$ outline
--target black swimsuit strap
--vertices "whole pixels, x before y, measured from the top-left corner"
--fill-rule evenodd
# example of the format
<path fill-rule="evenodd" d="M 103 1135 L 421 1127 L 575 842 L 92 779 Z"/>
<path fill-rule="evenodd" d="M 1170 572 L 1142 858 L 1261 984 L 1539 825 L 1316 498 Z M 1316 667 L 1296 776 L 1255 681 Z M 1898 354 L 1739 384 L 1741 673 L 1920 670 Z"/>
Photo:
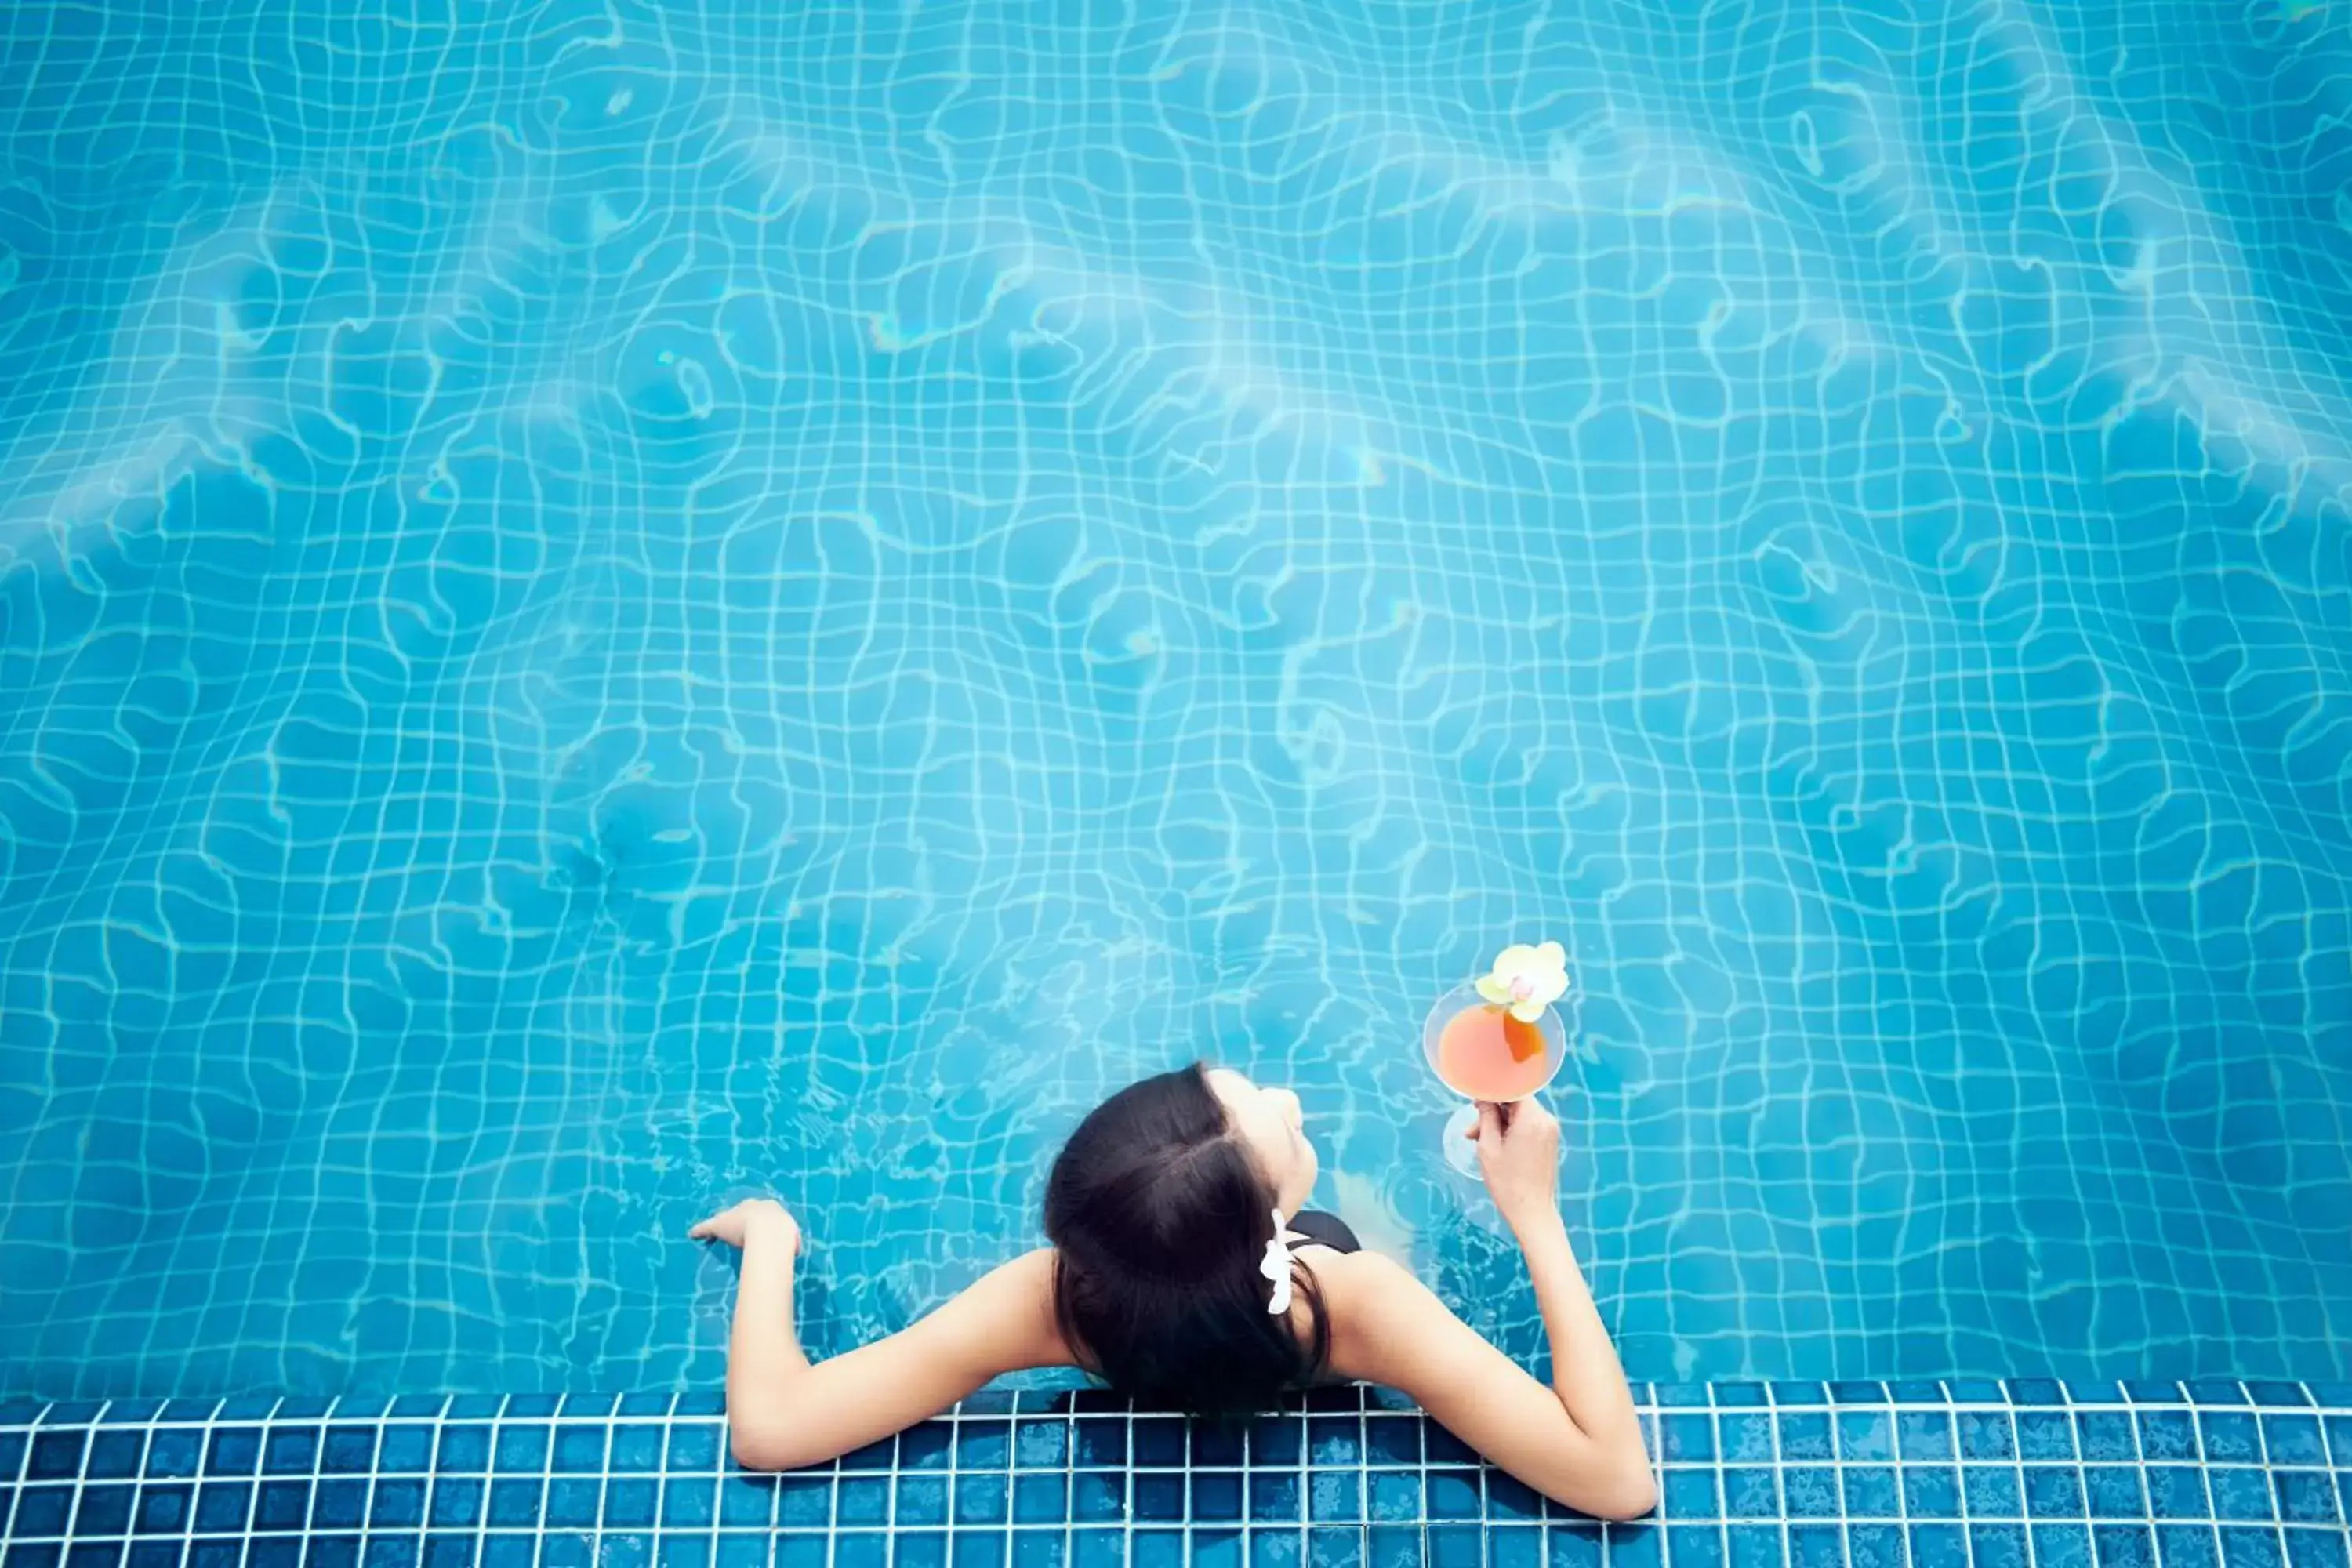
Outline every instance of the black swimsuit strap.
<path fill-rule="evenodd" d="M 1319 1211 L 1302 1210 L 1286 1221 L 1288 1228 L 1307 1237 L 1311 1243 L 1327 1247 L 1343 1253 L 1354 1253 L 1361 1250 L 1361 1244 L 1350 1227 L 1336 1215 Z"/>

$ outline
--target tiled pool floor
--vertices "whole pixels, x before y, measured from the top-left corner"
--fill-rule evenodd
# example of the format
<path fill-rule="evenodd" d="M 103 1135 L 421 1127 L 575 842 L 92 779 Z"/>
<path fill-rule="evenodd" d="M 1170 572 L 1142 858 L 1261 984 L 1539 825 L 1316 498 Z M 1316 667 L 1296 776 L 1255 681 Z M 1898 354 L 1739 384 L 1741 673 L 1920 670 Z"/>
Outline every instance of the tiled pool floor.
<path fill-rule="evenodd" d="M 2352 1387 L 2267 1383 L 2077 1384 L 1727 1384 L 1637 1388 L 1662 1479 L 1656 1519 L 1607 1527 L 1561 1511 L 1476 1461 L 1447 1435 L 1380 1391 L 1329 1390 L 1286 1412 L 1225 1427 L 1139 1413 L 1095 1393 L 993 1394 L 824 1468 L 772 1478 L 732 1469 L 716 1395 L 444 1397 L 0 1405 L 0 1510 L 7 1568 L 1158 1568 L 1215 1563 L 1255 1568 L 1616 1564 L 1958 1568 L 2346 1568 L 2352 1503 Z"/>

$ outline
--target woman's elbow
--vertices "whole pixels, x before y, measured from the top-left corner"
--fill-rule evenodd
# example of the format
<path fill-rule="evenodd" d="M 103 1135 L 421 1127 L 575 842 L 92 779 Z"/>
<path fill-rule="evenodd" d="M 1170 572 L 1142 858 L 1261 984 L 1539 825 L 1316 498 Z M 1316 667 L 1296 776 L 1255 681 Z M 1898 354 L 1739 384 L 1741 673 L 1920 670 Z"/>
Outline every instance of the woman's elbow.
<path fill-rule="evenodd" d="M 1645 1456 L 1638 1456 L 1617 1467 L 1596 1473 L 1594 1468 L 1584 1468 L 1558 1486 L 1542 1489 L 1553 1500 L 1595 1520 L 1617 1521 L 1640 1520 L 1653 1512 L 1658 1502 L 1657 1487 Z"/>
<path fill-rule="evenodd" d="M 739 1421 L 730 1423 L 730 1450 L 736 1465 L 744 1469 L 757 1471 L 782 1471 L 798 1468 L 810 1461 L 796 1454 L 771 1425 L 756 1421 Z"/>
<path fill-rule="evenodd" d="M 1616 1486 L 1602 1499 L 1598 1516 L 1605 1520 L 1626 1521 L 1642 1519 L 1652 1513 L 1657 1506 L 1658 1493 L 1654 1479 L 1645 1468 Z"/>

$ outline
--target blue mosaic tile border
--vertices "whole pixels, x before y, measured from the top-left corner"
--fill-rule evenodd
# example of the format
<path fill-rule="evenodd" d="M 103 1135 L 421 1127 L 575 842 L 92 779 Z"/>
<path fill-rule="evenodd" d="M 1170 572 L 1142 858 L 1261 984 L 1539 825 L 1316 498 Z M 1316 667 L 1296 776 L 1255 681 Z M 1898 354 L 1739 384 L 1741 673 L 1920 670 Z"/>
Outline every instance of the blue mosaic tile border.
<path fill-rule="evenodd" d="M 1097 1392 L 995 1393 L 825 1467 L 777 1478 L 733 1468 L 715 1394 L 0 1403 L 0 1568 L 1171 1568 L 1189 1563 L 1270 1568 L 1558 1568 L 1601 1563 L 1703 1568 L 2352 1568 L 2352 1385 L 2262 1383 L 2015 1383 L 1643 1385 L 1635 1390 L 1660 1474 L 1662 1506 L 1655 1520 L 1602 1526 L 1542 1501 L 1382 1390 L 1325 1390 L 1279 1414 L 1223 1426 L 1139 1413 Z"/>

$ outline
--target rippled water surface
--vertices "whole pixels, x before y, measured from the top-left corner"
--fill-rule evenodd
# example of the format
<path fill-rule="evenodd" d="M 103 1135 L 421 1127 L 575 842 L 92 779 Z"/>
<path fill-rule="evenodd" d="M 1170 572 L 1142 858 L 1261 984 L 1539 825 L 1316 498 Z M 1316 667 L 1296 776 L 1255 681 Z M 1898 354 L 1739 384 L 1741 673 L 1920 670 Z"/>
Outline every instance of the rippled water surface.
<path fill-rule="evenodd" d="M 722 1196 L 774 1188 L 817 1240 L 801 1308 L 816 1347 L 900 1323 L 1034 1236 L 1045 1159 L 1083 1109 L 1129 1078 L 1205 1054 L 1300 1089 L 1339 1206 L 1523 1355 L 1541 1347 L 1531 1300 L 1486 1206 L 1433 1152 L 1447 1103 L 1417 1054 L 1421 1010 L 1511 938 L 1563 940 L 1583 990 L 1565 1189 L 1595 1285 L 1637 1376 L 2348 1373 L 2352 1361 L 2352 21 L 2258 4 L 1794 3 L 539 5 L 147 2 L 16 6 L 0 24 L 0 1386 L 32 1393 L 663 1387 L 719 1377 L 726 1273 L 679 1237 Z"/>

